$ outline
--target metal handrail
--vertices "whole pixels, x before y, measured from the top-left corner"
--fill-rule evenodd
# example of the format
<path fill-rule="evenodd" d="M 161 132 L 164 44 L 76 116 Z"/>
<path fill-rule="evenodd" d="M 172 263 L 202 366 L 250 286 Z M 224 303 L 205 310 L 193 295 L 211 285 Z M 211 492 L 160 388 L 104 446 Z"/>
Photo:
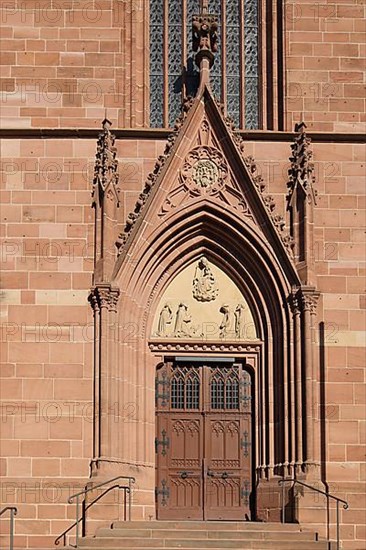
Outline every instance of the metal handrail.
<path fill-rule="evenodd" d="M 7 506 L 0 511 L 0 518 L 6 511 L 10 510 L 10 533 L 9 535 L 10 539 L 10 543 L 9 550 L 13 550 L 14 546 L 14 518 L 17 514 L 18 513 L 18 509 L 14 506 Z"/>
<path fill-rule="evenodd" d="M 349 507 L 348 502 L 325 491 L 323 491 L 315 487 L 309 485 L 297 479 L 291 478 L 283 478 L 277 482 L 282 486 L 282 523 L 285 523 L 285 504 L 284 491 L 286 482 L 292 482 L 293 485 L 298 484 L 312 490 L 336 501 L 336 549 L 340 550 L 340 536 L 339 513 L 339 503 L 341 502 L 343 505 L 343 509 L 347 510 Z M 328 535 L 329 533 L 329 517 L 328 519 Z"/>
<path fill-rule="evenodd" d="M 129 486 L 123 486 L 116 484 L 110 487 L 109 487 L 100 495 L 86 506 L 85 503 L 85 499 L 82 503 L 82 510 L 81 517 L 66 529 L 55 539 L 54 544 L 58 546 L 62 538 L 64 546 L 66 545 L 66 536 L 80 521 L 82 524 L 82 536 L 85 536 L 85 529 L 86 513 L 89 509 L 92 506 L 102 498 L 110 491 L 116 488 L 120 489 L 124 489 L 124 519 L 126 522 L 127 516 L 126 511 L 127 509 L 126 492 L 129 493 Z"/>
<path fill-rule="evenodd" d="M 74 524 L 65 532 L 56 539 L 55 544 L 58 544 L 58 541 L 70 530 L 75 526 L 76 527 L 75 546 L 73 547 L 77 548 L 79 540 L 79 524 L 85 517 L 85 498 L 82 504 L 83 504 L 83 511 L 81 517 L 79 517 L 79 497 L 84 496 L 88 493 L 108 484 L 118 480 L 123 479 L 128 480 L 128 487 L 116 485 L 110 488 L 111 489 L 118 487 L 124 489 L 128 494 L 128 520 L 131 521 L 132 490 L 132 484 L 136 481 L 134 477 L 130 476 L 117 476 L 96 485 L 83 490 L 70 496 L 68 500 L 68 504 L 72 504 L 73 500 L 76 499 L 76 520 Z"/>

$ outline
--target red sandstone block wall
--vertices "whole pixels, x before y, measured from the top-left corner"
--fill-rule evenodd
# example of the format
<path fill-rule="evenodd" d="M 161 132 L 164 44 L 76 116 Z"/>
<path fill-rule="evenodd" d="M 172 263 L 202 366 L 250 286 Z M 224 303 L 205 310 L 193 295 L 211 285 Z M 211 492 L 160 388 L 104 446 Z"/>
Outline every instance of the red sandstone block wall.
<path fill-rule="evenodd" d="M 287 79 L 286 88 L 287 125 L 289 130 L 303 116 L 309 128 L 321 131 L 349 132 L 362 131 L 362 125 L 365 121 L 365 86 L 364 82 L 365 60 L 365 2 L 354 0 L 330 0 L 326 2 L 315 2 L 311 0 L 292 1 L 286 1 L 285 14 L 286 42 L 286 58 L 285 62 Z"/>
<path fill-rule="evenodd" d="M 1 46 L 2 106 L 3 125 L 7 127 L 95 127 L 103 117 L 106 108 L 111 119 L 118 121 L 118 127 L 148 126 L 148 59 L 149 55 L 148 34 L 148 0 L 101 0 L 88 2 L 61 0 L 53 3 L 49 0 L 8 0 L 0 4 L 2 28 Z M 364 40 L 365 24 L 364 3 L 357 0 L 334 0 L 325 2 L 286 0 L 284 9 L 285 107 L 287 129 L 292 129 L 302 116 L 310 128 L 321 131 L 351 132 L 362 131 L 361 123 L 365 121 L 365 96 L 364 79 L 365 55 Z"/>
<path fill-rule="evenodd" d="M 90 207 L 95 147 L 95 140 L 10 140 L 2 141 L 2 232 L 2 300 L 1 431 L 3 440 L 1 446 L 2 504 L 18 504 L 17 534 L 19 547 L 40 547 L 49 543 L 72 522 L 73 507 L 66 504 L 67 498 L 85 484 L 89 474 L 89 463 L 92 456 L 92 319 L 87 297 L 91 281 L 92 266 L 93 213 Z M 319 320 L 324 322 L 325 353 L 324 358 L 324 375 L 326 438 L 323 456 L 327 461 L 326 475 L 332 491 L 350 501 L 352 512 L 342 511 L 342 538 L 348 541 L 346 548 L 358 548 L 365 543 L 361 517 L 365 510 L 364 482 L 366 473 L 364 461 L 365 407 L 364 329 L 365 323 L 364 279 L 365 219 L 363 174 L 364 170 L 364 147 L 358 144 L 333 144 L 313 143 L 318 204 L 315 211 L 315 241 L 314 249 L 318 286 L 322 293 Z M 164 141 L 134 140 L 119 140 L 117 144 L 122 195 L 120 215 L 121 229 L 126 215 L 133 207 L 147 174 L 164 147 Z M 278 210 L 286 216 L 285 195 L 290 144 L 250 142 L 245 152 L 254 156 L 270 192 L 274 195 Z"/>
<path fill-rule="evenodd" d="M 93 1 L 62 0 L 55 2 L 48 0 L 11 0 L 0 3 L 0 14 L 2 26 L 1 41 L 2 111 L 3 127 L 98 127 L 107 107 L 110 119 L 117 120 L 119 126 L 143 126 L 143 110 L 136 109 L 136 103 L 143 94 L 143 71 L 139 69 L 143 58 L 142 51 L 148 47 L 143 44 L 143 33 L 134 30 L 142 21 L 144 10 L 144 1 L 103 0 Z M 137 58 L 132 64 L 131 57 L 132 48 Z"/>
<path fill-rule="evenodd" d="M 93 419 L 93 326 L 92 311 L 86 300 L 92 283 L 93 257 L 93 211 L 91 207 L 91 193 L 96 145 L 95 140 L 49 139 L 10 139 L 1 141 L 1 267 L 1 305 L 0 426 L 1 435 L 0 454 L 0 507 L 15 504 L 19 511 L 16 523 L 16 545 L 22 548 L 52 547 L 54 539 L 73 522 L 75 509 L 66 503 L 70 495 L 83 488 L 88 479 L 93 451 L 92 439 Z M 132 141 L 118 142 L 119 172 L 122 190 L 120 213 L 121 223 L 133 206 L 145 178 L 163 147 L 163 142 Z M 1 520 L 2 536 L 1 547 L 9 543 L 5 535 L 9 521 Z M 111 518 L 120 519 L 121 507 L 116 508 L 116 500 L 112 502 Z"/>

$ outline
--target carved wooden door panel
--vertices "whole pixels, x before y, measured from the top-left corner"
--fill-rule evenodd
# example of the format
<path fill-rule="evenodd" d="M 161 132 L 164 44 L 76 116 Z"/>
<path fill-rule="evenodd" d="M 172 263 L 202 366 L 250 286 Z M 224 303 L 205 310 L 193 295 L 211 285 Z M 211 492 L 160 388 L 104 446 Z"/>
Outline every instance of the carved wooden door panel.
<path fill-rule="evenodd" d="M 157 373 L 157 385 L 156 389 L 158 414 L 157 419 L 157 436 L 155 441 L 158 467 L 156 492 L 158 507 L 158 519 L 203 519 L 203 479 L 202 475 L 204 420 L 201 412 L 202 390 L 201 369 L 197 366 L 185 365 L 174 367 L 169 362 Z"/>
<path fill-rule="evenodd" d="M 250 390 L 250 375 L 242 369 L 241 365 L 234 365 L 227 367 L 213 366 L 209 368 L 208 381 L 206 387 L 208 410 L 205 414 L 205 491 L 204 514 L 205 519 L 222 519 L 239 520 L 250 516 L 249 497 L 249 489 L 251 485 L 251 454 L 250 450 L 251 430 L 251 405 L 248 399 L 248 390 Z"/>
<path fill-rule="evenodd" d="M 158 372 L 156 381 L 157 433 L 155 443 L 157 458 L 157 485 L 156 490 L 158 519 L 222 519 L 239 520 L 250 516 L 249 501 L 252 474 L 251 463 L 251 390 L 250 377 L 240 364 L 225 366 L 214 364 L 178 364 L 166 363 Z"/>

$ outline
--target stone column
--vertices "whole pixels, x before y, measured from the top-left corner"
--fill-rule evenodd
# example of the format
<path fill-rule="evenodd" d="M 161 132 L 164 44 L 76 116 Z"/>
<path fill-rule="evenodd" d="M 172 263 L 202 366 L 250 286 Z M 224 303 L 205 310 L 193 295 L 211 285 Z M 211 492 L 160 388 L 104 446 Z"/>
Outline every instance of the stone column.
<path fill-rule="evenodd" d="M 117 413 L 118 401 L 117 386 L 115 380 L 118 367 L 116 359 L 117 334 L 116 329 L 117 302 L 120 292 L 118 288 L 114 288 L 109 284 L 99 284 L 91 290 L 90 301 L 94 310 L 95 325 L 94 390 L 94 407 L 95 411 L 94 426 L 95 441 L 94 446 L 95 453 L 94 460 L 114 458 L 114 444 L 113 421 Z"/>
<path fill-rule="evenodd" d="M 313 323 L 316 313 L 316 307 L 319 294 L 314 288 L 302 288 L 300 291 L 300 297 L 302 306 L 301 317 L 303 333 L 303 344 L 302 348 L 303 356 L 303 363 L 305 383 L 305 398 L 306 406 L 305 429 L 305 471 L 309 472 L 314 469 L 315 465 L 319 465 L 319 457 L 316 462 L 314 445 L 315 427 L 317 416 L 316 412 L 318 405 L 317 391 L 314 392 L 314 379 L 319 378 L 314 375 L 314 354 L 313 347 L 316 343 L 313 341 L 314 327 Z"/>

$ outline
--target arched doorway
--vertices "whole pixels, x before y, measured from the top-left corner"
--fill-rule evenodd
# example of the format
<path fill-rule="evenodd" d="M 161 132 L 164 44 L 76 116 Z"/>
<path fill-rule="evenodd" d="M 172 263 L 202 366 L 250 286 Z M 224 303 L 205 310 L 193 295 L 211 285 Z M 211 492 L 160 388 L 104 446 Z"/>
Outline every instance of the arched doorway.
<path fill-rule="evenodd" d="M 227 357 L 190 357 L 179 356 L 169 358 L 158 367 L 156 375 L 156 437 L 155 442 L 157 487 L 156 491 L 157 519 L 204 520 L 236 520 L 251 519 L 253 515 L 252 504 L 254 500 L 254 465 L 253 461 L 254 437 L 254 386 L 251 373 L 243 360 Z"/>

